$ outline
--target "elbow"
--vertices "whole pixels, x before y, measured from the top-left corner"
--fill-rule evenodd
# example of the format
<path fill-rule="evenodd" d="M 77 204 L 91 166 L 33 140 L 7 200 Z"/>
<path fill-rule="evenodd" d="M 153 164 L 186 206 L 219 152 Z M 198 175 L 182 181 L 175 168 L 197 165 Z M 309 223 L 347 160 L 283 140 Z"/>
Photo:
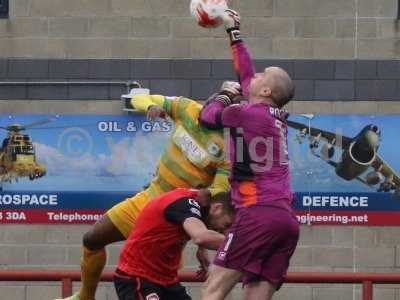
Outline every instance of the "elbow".
<path fill-rule="evenodd" d="M 132 97 L 130 103 L 133 108 L 136 108 L 139 100 L 138 97 L 139 99 L 139 95 L 136 95 Z"/>
<path fill-rule="evenodd" d="M 210 124 L 214 123 L 212 121 L 212 116 L 210 112 L 208 111 L 207 107 L 203 107 L 203 108 L 200 113 L 200 123 L 204 125 Z"/>
<path fill-rule="evenodd" d="M 197 236 L 193 238 L 192 239 L 193 242 L 198 246 L 205 246 L 203 245 L 207 244 L 206 238 L 202 235 L 198 235 L 200 236 Z"/>
<path fill-rule="evenodd" d="M 215 130 L 222 129 L 216 125 L 215 122 L 213 122 L 209 120 L 205 119 L 201 119 L 200 122 L 201 125 L 208 129 Z"/>
<path fill-rule="evenodd" d="M 211 250 L 217 250 L 224 239 L 224 235 L 211 231 L 207 231 L 194 237 L 192 237 L 192 240 L 197 246 L 205 248 Z"/>
<path fill-rule="evenodd" d="M 211 111 L 207 111 L 207 108 L 203 108 L 203 109 L 200 115 L 200 124 L 205 127 L 209 129 L 214 130 L 223 129 L 223 127 L 221 123 L 222 122 L 218 120 L 218 116 L 221 114 L 218 112 L 215 113 Z"/>
<path fill-rule="evenodd" d="M 210 243 L 212 243 L 213 239 L 213 237 L 210 235 L 210 231 L 208 230 L 203 232 L 202 232 L 193 237 L 192 236 L 192 241 L 198 246 L 203 247 L 209 249 L 210 247 Z M 214 238 L 215 239 L 215 236 Z"/>
<path fill-rule="evenodd" d="M 130 103 L 131 107 L 131 108 L 135 108 L 135 103 L 136 105 L 135 101 L 136 102 L 134 99 L 134 97 L 132 97 L 129 103 Z"/>

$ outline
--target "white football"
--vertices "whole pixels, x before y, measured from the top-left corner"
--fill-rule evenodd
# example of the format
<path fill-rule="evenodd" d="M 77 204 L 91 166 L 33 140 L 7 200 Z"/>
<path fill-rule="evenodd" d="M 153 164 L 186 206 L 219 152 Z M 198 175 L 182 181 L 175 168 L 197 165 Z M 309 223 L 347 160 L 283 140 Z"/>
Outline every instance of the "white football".
<path fill-rule="evenodd" d="M 199 25 L 203 27 L 216 27 L 220 25 L 223 21 L 221 16 L 224 11 L 228 8 L 226 0 L 191 0 L 190 9 L 192 15 L 196 20 Z"/>

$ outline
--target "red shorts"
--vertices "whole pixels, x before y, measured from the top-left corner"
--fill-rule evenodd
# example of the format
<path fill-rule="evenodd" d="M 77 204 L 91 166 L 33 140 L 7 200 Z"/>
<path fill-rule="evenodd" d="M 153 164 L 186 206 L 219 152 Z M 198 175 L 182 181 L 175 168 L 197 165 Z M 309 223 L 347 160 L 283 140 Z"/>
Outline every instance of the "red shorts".
<path fill-rule="evenodd" d="M 296 248 L 299 236 L 299 224 L 294 214 L 284 208 L 269 206 L 255 205 L 239 209 L 236 215 L 236 220 L 228 232 L 224 242 L 217 253 L 214 263 L 219 266 L 240 271 L 244 274 L 243 279 L 243 284 L 260 281 L 267 281 L 273 284 L 279 289 L 283 282 L 286 275 L 290 259 Z"/>

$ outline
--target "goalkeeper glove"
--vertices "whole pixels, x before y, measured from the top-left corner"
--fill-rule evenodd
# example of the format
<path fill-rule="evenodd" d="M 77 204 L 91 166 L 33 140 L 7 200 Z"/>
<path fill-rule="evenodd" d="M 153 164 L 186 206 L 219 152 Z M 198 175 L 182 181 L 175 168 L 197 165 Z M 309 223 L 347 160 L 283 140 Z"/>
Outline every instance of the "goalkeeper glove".
<path fill-rule="evenodd" d="M 236 102 L 235 99 L 237 96 L 241 94 L 241 87 L 239 83 L 234 81 L 224 81 L 219 92 L 214 99 L 214 100 L 222 102 L 225 106 L 228 106 Z"/>
<path fill-rule="evenodd" d="M 222 16 L 225 27 L 226 30 L 230 38 L 231 44 L 237 43 L 237 42 L 241 41 L 240 26 L 240 15 L 235 11 L 231 9 L 227 9 L 229 10 L 225 10 Z"/>

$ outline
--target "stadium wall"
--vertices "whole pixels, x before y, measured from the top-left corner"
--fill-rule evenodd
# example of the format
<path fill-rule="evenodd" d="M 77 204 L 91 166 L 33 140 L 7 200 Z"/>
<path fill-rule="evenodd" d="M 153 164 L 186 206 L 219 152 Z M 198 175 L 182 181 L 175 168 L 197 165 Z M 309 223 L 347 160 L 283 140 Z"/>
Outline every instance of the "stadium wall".
<path fill-rule="evenodd" d="M 0 20 L 0 87 L 0 111 L 4 113 L 68 113 L 120 113 L 122 105 L 118 99 L 126 87 L 89 85 L 81 86 L 48 84 L 39 86 L 29 83 L 33 81 L 138 80 L 155 92 L 167 94 L 180 94 L 203 99 L 223 80 L 233 76 L 229 61 L 230 55 L 223 29 L 205 30 L 197 27 L 188 15 L 188 0 L 12 0 L 10 4 L 10 18 Z M 235 0 L 232 6 L 240 10 L 243 18 L 243 30 L 246 41 L 260 68 L 266 64 L 279 64 L 287 68 L 295 78 L 298 93 L 294 102 L 289 105 L 289 111 L 296 113 L 400 113 L 400 28 L 395 18 L 397 11 L 397 0 Z M 400 270 L 400 229 L 396 227 L 302 226 L 300 243 L 292 262 L 291 271 L 384 271 L 396 272 Z M 0 235 L 0 263 L 2 268 L 79 268 L 80 241 L 88 226 L 4 225 Z M 360 287 L 351 285 L 287 285 L 278 293 L 276 299 L 319 300 L 360 299 Z M 51 299 L 60 295 L 59 285 L 51 283 L 46 284 L 0 283 L 0 299 L 33 300 Z M 400 300 L 399 286 L 378 286 L 375 292 L 375 300 Z M 110 285 L 103 284 L 98 291 L 98 300 L 116 300 L 115 293 Z M 108 267 L 113 268 L 117 260 L 120 245 L 109 247 Z M 189 247 L 186 253 L 185 268 L 194 269 L 196 265 L 193 248 Z M 188 285 L 195 299 L 200 290 L 198 285 Z M 231 299 L 241 299 L 239 286 Z M 7 81 L 18 81 L 18 85 L 7 85 Z"/>
<path fill-rule="evenodd" d="M 10 2 L 10 17 L 0 21 L 0 57 L 55 58 L 193 58 L 213 59 L 230 58 L 223 29 L 207 30 L 201 28 L 190 18 L 188 0 L 15 0 Z M 231 6 L 240 11 L 243 19 L 243 34 L 252 51 L 255 58 L 359 59 L 382 58 L 388 59 L 398 58 L 400 54 L 398 24 L 396 20 L 397 12 L 397 0 L 245 0 L 230 0 Z"/>

